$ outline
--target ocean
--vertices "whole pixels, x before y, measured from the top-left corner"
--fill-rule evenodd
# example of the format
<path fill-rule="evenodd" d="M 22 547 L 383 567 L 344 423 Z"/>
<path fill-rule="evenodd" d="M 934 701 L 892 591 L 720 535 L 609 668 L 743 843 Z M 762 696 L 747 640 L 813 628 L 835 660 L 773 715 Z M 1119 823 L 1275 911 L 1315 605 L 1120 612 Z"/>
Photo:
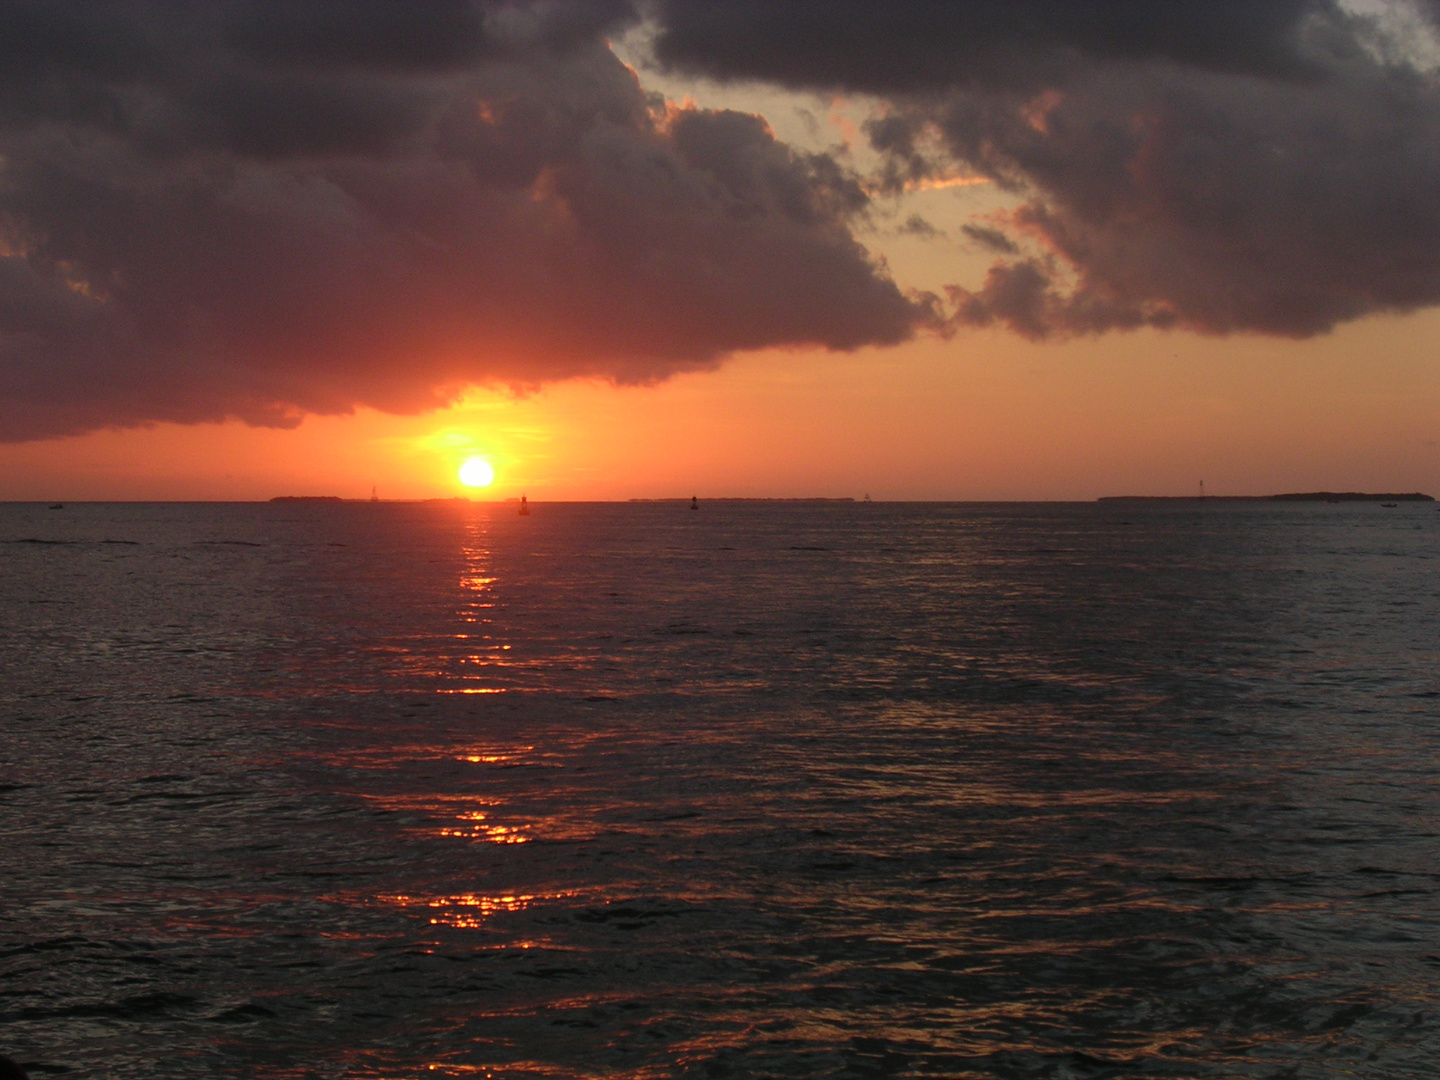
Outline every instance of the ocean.
<path fill-rule="evenodd" d="M 1041 1077 L 1433 1078 L 1440 1056 L 1440 517 L 1433 504 L 925 504 L 705 501 L 579 504 L 364 503 L 0 505 L 0 1047 L 40 1078 Z"/>

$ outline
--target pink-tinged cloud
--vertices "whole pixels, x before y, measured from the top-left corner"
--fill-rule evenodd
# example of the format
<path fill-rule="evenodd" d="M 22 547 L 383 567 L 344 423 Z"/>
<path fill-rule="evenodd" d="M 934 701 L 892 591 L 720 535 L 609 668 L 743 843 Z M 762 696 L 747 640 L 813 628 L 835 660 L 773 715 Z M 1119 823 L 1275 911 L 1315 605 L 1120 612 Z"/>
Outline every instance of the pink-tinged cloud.
<path fill-rule="evenodd" d="M 715 364 L 733 350 L 792 345 L 844 349 L 903 340 L 937 318 L 934 298 L 905 296 L 849 231 L 868 201 L 860 185 L 829 157 L 801 154 L 778 142 L 760 118 L 731 112 L 668 108 L 649 97 L 600 36 L 630 9 L 621 4 L 463 3 L 56 3 L 0 7 L 0 440 L 19 440 L 158 421 L 242 420 L 278 426 L 363 405 L 394 411 L 424 410 L 479 382 L 526 386 L 581 375 L 641 382 Z"/>

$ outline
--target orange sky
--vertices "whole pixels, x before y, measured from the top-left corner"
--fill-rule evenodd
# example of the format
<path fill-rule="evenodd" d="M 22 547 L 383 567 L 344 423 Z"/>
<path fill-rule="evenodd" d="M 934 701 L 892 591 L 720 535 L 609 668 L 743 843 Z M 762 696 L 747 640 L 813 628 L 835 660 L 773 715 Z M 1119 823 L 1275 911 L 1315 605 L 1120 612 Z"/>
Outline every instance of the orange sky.
<path fill-rule="evenodd" d="M 456 409 L 408 418 L 364 411 L 352 417 L 312 417 L 291 431 L 224 425 L 168 425 L 0 447 L 0 499 L 263 499 L 280 494 L 335 494 L 347 497 L 435 497 L 466 493 L 455 478 L 459 463 L 472 453 L 490 458 L 498 478 L 484 496 L 574 500 L 669 496 L 864 496 L 880 499 L 1087 499 L 1117 493 L 1189 494 L 1203 478 L 1210 494 L 1253 494 L 1306 489 L 1440 490 L 1440 372 L 1434 360 L 1440 312 L 1367 320 L 1306 343 L 1246 336 L 1223 339 L 1151 332 L 1048 344 L 1029 344 L 997 329 L 840 356 L 816 351 L 742 356 L 715 372 L 679 376 L 656 387 L 620 387 L 588 382 L 561 383 L 524 398 L 483 390 Z"/>
<path fill-rule="evenodd" d="M 527 396 L 480 387 L 459 407 L 417 416 L 311 416 L 294 430 L 251 428 L 235 422 L 100 432 L 78 437 L 0 446 L 0 500 L 266 499 L 281 494 L 332 494 L 348 497 L 416 498 L 457 495 L 574 500 L 677 496 L 865 496 L 881 499 L 1085 499 L 1120 493 L 1191 494 L 1203 478 L 1210 494 L 1354 489 L 1440 492 L 1440 367 L 1435 364 L 1440 312 L 1371 318 L 1304 342 L 1246 334 L 1225 338 L 1156 330 L 1032 344 L 998 328 L 849 353 L 771 351 L 739 356 L 713 371 L 678 376 L 658 385 L 619 387 L 596 380 L 551 384 Z M 902 286 L 937 289 L 953 281 L 974 287 L 993 258 L 955 241 L 959 224 L 1008 205 L 990 185 L 923 190 L 886 203 L 861 238 L 886 260 Z M 867 106 L 753 89 L 690 85 L 702 103 L 764 112 L 781 138 L 821 148 L 851 138 Z M 494 487 L 476 493 L 460 487 L 456 469 L 471 454 L 485 455 L 497 471 Z M 902 235 L 897 225 L 916 212 L 947 235 L 937 240 Z M 647 82 L 675 95 L 681 88 L 645 75 Z"/>

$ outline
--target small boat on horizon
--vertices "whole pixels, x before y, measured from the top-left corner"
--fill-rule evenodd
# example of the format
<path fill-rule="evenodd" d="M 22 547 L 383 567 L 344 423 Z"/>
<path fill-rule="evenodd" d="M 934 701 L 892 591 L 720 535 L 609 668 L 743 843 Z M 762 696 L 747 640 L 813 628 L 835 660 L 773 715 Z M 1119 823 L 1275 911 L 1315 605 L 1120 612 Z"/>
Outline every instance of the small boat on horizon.
<path fill-rule="evenodd" d="M 530 511 L 528 505 L 527 496 L 522 495 L 520 501 L 518 512 L 519 516 L 530 516 Z"/>
<path fill-rule="evenodd" d="M 64 510 L 64 504 L 60 503 L 50 504 L 49 509 L 52 510 Z"/>

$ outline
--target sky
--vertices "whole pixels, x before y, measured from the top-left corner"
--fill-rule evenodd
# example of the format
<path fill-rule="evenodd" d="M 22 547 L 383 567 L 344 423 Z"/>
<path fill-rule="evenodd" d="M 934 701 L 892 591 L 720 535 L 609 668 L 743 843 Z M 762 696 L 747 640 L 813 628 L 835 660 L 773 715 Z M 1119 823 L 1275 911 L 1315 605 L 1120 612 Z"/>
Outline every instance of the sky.
<path fill-rule="evenodd" d="M 433 0 L 143 2 L 0 0 L 0 500 L 263 499 L 278 495 L 588 499 L 824 496 L 887 499 L 1083 499 L 1120 494 L 1237 494 L 1326 489 L 1440 492 L 1440 5 L 1432 0 L 928 0 L 904 3 L 851 0 Z M 461 486 L 458 466 L 477 455 L 495 467 L 490 488 Z"/>

